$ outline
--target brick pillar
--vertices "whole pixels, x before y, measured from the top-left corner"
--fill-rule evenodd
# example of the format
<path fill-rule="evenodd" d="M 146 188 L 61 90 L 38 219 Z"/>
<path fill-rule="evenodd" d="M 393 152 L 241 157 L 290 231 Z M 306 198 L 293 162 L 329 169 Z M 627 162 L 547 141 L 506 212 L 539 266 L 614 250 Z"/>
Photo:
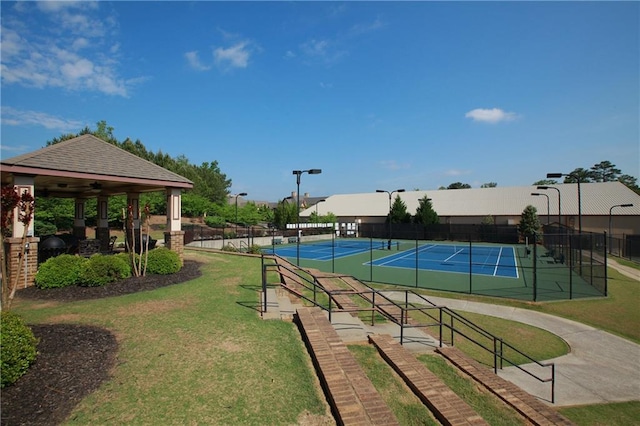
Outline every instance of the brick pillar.
<path fill-rule="evenodd" d="M 26 254 L 26 259 L 22 264 L 20 272 L 20 277 L 18 283 L 18 288 L 30 287 L 34 285 L 34 280 L 38 265 L 38 249 L 39 237 L 28 237 L 27 241 L 29 245 L 29 250 Z M 16 275 L 18 274 L 18 267 L 21 251 L 22 238 L 13 238 L 5 238 L 5 244 L 7 263 L 8 283 L 12 286 Z M 26 271 L 26 280 L 25 277 L 25 269 Z"/>
<path fill-rule="evenodd" d="M 165 239 L 165 246 L 171 250 L 177 253 L 180 259 L 182 265 L 184 263 L 184 231 L 170 231 L 164 233 Z"/>

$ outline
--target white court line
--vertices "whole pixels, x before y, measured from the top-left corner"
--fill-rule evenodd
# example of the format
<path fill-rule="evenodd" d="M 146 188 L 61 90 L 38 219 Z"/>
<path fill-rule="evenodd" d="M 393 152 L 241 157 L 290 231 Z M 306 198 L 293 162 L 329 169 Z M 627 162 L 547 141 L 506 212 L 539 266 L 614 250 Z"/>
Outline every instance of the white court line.
<path fill-rule="evenodd" d="M 449 257 L 443 260 L 443 262 L 446 262 L 457 255 L 461 253 L 464 249 L 460 249 Z"/>

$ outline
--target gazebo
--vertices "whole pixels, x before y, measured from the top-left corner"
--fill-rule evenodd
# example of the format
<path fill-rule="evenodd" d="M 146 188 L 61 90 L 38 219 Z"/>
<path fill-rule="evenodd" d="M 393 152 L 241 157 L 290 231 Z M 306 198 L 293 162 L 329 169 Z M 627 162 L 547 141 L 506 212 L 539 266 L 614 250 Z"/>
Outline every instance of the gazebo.
<path fill-rule="evenodd" d="M 133 213 L 133 235 L 140 235 L 140 211 L 139 198 L 141 193 L 161 191 L 166 192 L 167 208 L 167 219 L 165 233 L 165 246 L 178 253 L 182 261 L 184 244 L 184 233 L 181 229 L 181 190 L 193 188 L 193 183 L 188 179 L 141 158 L 90 134 L 86 134 L 25 154 L 0 161 L 1 186 L 13 185 L 19 193 L 29 192 L 36 200 L 36 211 L 38 197 L 48 196 L 75 199 L 74 235 L 81 239 L 86 238 L 85 215 L 86 199 L 97 198 L 97 223 L 95 239 L 99 240 L 101 249 L 106 249 L 109 244 L 108 205 L 110 196 L 127 195 L 127 204 Z M 7 251 L 9 280 L 16 272 L 24 227 L 14 214 L 12 236 L 4 241 Z M 37 256 L 30 256 L 26 263 L 26 283 L 31 286 L 37 269 Z M 39 238 L 35 236 L 32 221 L 27 232 L 30 252 L 37 253 Z"/>

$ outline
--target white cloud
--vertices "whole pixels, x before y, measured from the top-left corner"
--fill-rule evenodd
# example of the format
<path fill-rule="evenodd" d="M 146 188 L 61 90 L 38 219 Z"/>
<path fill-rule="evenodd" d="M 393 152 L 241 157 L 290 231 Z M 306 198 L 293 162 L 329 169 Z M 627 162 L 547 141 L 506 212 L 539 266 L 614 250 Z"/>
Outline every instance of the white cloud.
<path fill-rule="evenodd" d="M 21 110 L 6 106 L 1 107 L 2 125 L 9 126 L 41 126 L 51 130 L 57 130 L 63 132 L 67 132 L 78 131 L 83 125 L 82 121 L 65 119 L 42 112 L 26 110 Z"/>
<path fill-rule="evenodd" d="M 503 111 L 503 110 L 498 108 L 486 109 L 479 108 L 470 111 L 465 114 L 465 118 L 471 118 L 473 121 L 489 123 L 493 124 L 506 121 L 511 121 L 517 119 L 517 114 L 510 112 Z"/>
<path fill-rule="evenodd" d="M 444 172 L 445 177 L 446 176 L 461 176 L 470 174 L 472 172 L 469 170 L 450 169 Z"/>
<path fill-rule="evenodd" d="M 118 68 L 118 41 L 107 35 L 113 33 L 118 23 L 104 11 L 98 10 L 99 6 L 97 2 L 38 2 L 27 4 L 19 8 L 13 8 L 11 16 L 4 21 L 1 33 L 2 52 L 1 67 L 3 84 L 14 84 L 37 88 L 57 87 L 69 90 L 102 92 L 106 94 L 127 97 L 132 84 L 143 80 L 139 78 L 126 79 L 120 76 Z M 26 25 L 21 19 L 25 16 L 38 16 L 41 26 Z"/>
<path fill-rule="evenodd" d="M 379 163 L 383 169 L 392 170 L 397 170 L 410 169 L 411 165 L 408 163 L 398 163 L 397 161 L 393 160 L 384 160 Z"/>
<path fill-rule="evenodd" d="M 217 47 L 214 51 L 214 59 L 217 64 L 225 68 L 246 68 L 249 61 L 250 51 L 248 47 L 248 42 L 242 41 L 244 42 L 239 42 L 228 48 Z"/>
<path fill-rule="evenodd" d="M 210 69 L 210 66 L 207 66 L 201 63 L 199 56 L 197 51 L 192 51 L 185 53 L 185 57 L 191 68 L 198 71 L 205 71 Z"/>

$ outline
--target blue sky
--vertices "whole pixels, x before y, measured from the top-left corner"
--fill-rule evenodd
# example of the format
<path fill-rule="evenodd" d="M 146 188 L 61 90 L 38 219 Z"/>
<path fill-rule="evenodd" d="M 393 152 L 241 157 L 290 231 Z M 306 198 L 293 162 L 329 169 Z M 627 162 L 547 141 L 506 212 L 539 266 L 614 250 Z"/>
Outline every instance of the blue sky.
<path fill-rule="evenodd" d="M 1 2 L 1 56 L 2 158 L 6 158 L 43 147 L 52 138 L 107 120 L 118 140 L 139 140 L 150 150 L 185 156 L 194 164 L 215 161 L 232 182 L 231 193 L 248 192 L 248 199 L 276 201 L 296 190 L 294 170 L 323 169 L 322 175 L 302 175 L 300 192 L 316 196 L 400 189 L 432 190 L 459 181 L 476 187 L 492 181 L 501 186 L 529 185 L 552 172 L 568 172 L 607 160 L 634 177 L 640 177 L 639 2 L 328 2 Z"/>

